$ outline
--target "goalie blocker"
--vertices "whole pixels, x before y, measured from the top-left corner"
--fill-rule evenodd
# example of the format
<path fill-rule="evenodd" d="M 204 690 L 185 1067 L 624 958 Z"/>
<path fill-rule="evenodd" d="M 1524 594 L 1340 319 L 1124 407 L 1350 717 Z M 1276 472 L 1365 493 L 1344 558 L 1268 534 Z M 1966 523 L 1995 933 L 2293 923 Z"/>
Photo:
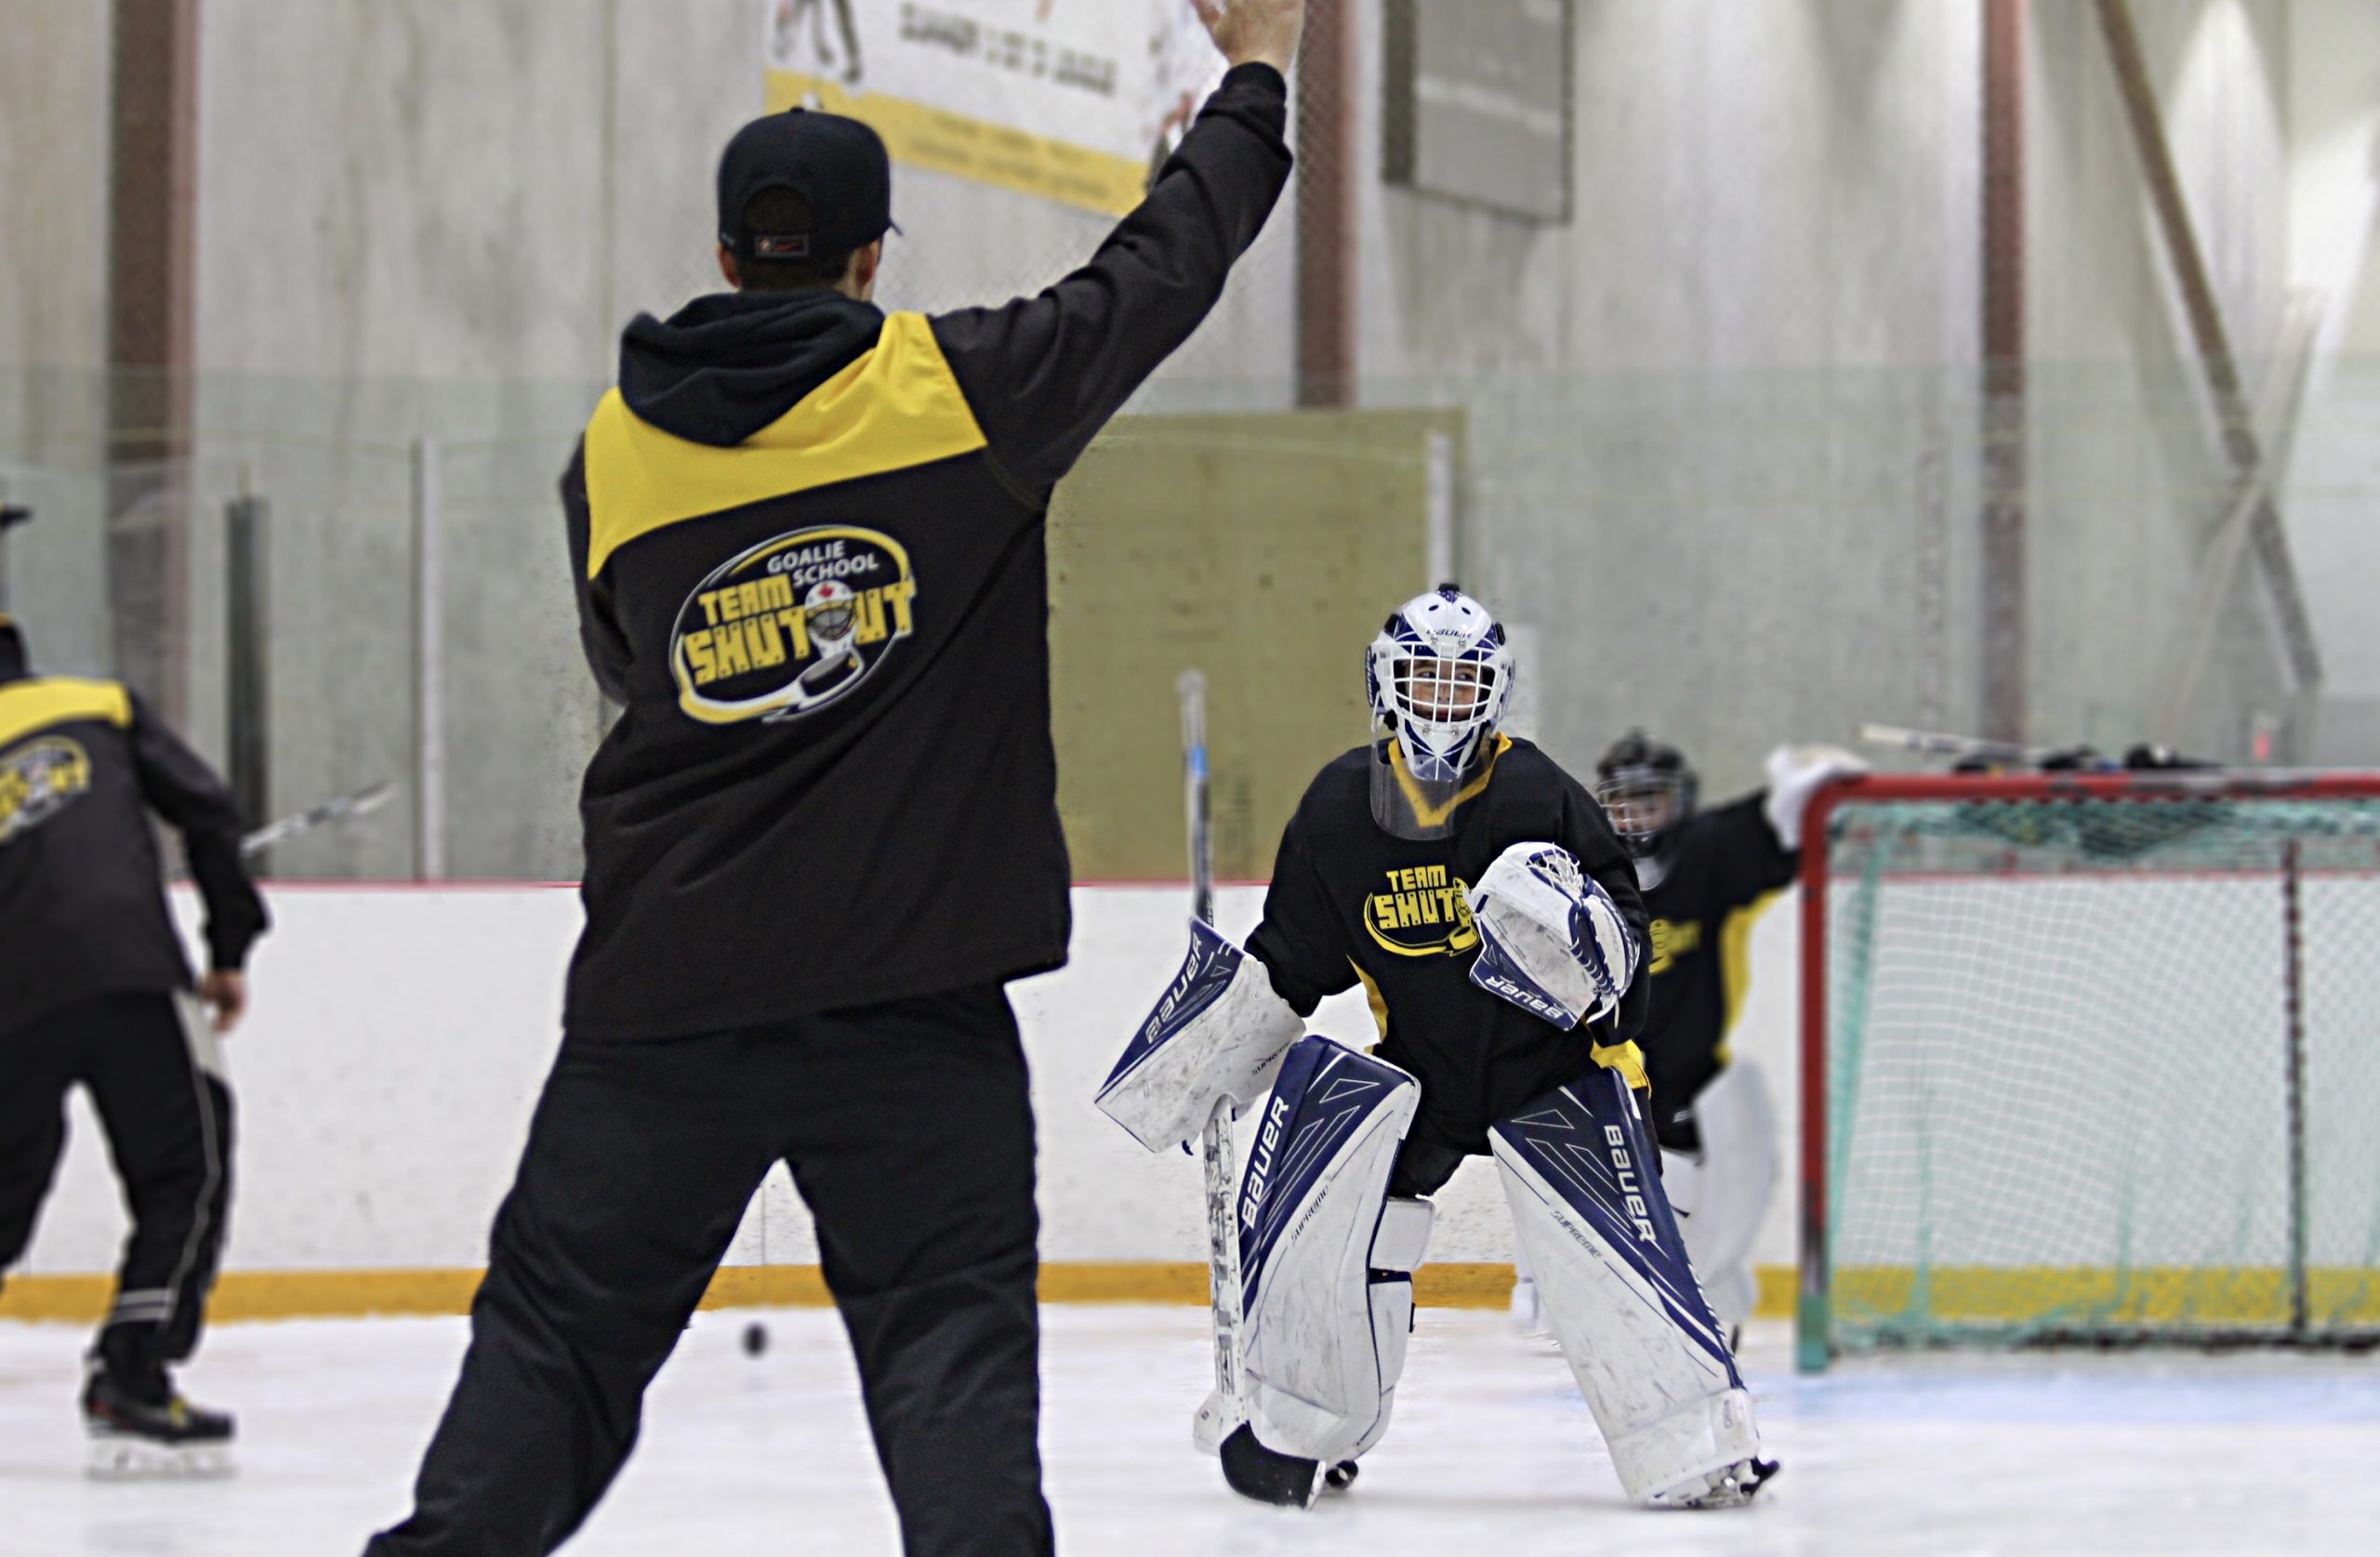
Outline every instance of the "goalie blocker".
<path fill-rule="evenodd" d="M 1098 1093 L 1095 1104 L 1151 1152 L 1198 1138 L 1217 1102 L 1228 1097 L 1242 1110 L 1263 1095 L 1284 1053 L 1302 1031 L 1302 1020 L 1274 992 L 1265 968 L 1206 923 L 1193 919 L 1189 955 L 1170 985 L 1125 1049 Z"/>

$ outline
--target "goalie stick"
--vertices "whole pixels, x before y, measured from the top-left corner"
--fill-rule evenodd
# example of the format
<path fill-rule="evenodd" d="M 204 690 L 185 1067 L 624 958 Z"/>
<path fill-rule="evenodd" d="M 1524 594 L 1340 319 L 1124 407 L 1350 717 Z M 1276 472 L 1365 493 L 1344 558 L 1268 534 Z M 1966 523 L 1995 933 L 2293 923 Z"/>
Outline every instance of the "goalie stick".
<path fill-rule="evenodd" d="M 1242 1298 L 1238 1254 L 1235 1112 L 1229 1097 L 1219 1100 L 1201 1135 L 1201 1161 L 1207 1216 L 1216 1390 L 1223 1420 L 1217 1424 L 1217 1442 L 1229 1435 L 1245 1419 L 1240 1399 L 1240 1335 Z M 1178 680 L 1184 762 L 1184 790 L 1194 917 L 1213 926 L 1214 902 L 1208 754 L 1205 723 L 1205 677 L 1196 669 L 1185 671 Z"/>
<path fill-rule="evenodd" d="M 326 827 L 347 825 L 377 810 L 393 797 L 394 785 L 385 782 L 341 796 L 303 811 L 286 816 L 245 835 L 241 840 L 240 853 L 248 859 L 289 838 Z"/>

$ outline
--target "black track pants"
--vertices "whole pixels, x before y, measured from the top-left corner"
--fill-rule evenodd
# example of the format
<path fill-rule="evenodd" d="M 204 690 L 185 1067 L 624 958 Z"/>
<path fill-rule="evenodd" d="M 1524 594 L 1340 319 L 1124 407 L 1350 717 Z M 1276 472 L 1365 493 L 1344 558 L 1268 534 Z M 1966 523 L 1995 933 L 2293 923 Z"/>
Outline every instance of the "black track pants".
<path fill-rule="evenodd" d="M 65 1097 L 78 1083 L 90 1091 L 134 1223 L 121 1260 L 117 1298 L 100 1333 L 99 1351 L 128 1389 L 161 1399 L 164 1366 L 186 1359 L 195 1349 L 225 1231 L 231 1181 L 231 1100 L 217 1060 L 213 1036 L 168 993 L 113 995 L 81 1002 L 0 1035 L 0 1271 L 20 1258 L 32 1236 L 66 1140 Z"/>
<path fill-rule="evenodd" d="M 644 1390 L 676 1343 L 768 1168 L 785 1159 L 816 1220 L 825 1272 L 856 1353 L 867 1412 L 910 1557 L 1033 1557 L 1052 1550 L 1049 1513 L 1040 1493 L 1034 1141 L 1024 1057 L 1003 990 L 991 986 L 795 1021 L 776 1027 L 666 1041 L 600 1043 L 567 1037 L 543 1093 L 514 1186 L 498 1214 L 462 1375 L 418 1476 L 413 1517 L 369 1544 L 368 1557 L 542 1557 L 570 1537 L 603 1494 L 635 1444 Z"/>

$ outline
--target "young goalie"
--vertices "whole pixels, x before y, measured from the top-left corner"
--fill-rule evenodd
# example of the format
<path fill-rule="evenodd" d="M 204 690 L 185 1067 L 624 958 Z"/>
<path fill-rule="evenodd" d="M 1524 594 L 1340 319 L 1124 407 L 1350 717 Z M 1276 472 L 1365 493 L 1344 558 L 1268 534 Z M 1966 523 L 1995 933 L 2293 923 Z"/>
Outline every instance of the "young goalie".
<path fill-rule="evenodd" d="M 1108 1077 L 1098 1104 L 1151 1151 L 1196 1138 L 1219 1098 L 1263 1105 L 1236 1204 L 1242 1283 L 1239 1400 L 1209 1403 L 1227 1481 L 1244 1496 L 1302 1506 L 1384 1434 L 1412 1321 L 1411 1272 L 1422 1262 L 1434 1215 L 1429 1199 L 1468 1155 L 1493 1155 L 1545 1307 L 1629 1497 L 1646 1504 L 1704 1506 L 1745 1500 L 1767 1476 L 1748 1396 L 1688 1265 L 1637 1094 L 1646 1077 L 1635 1044 L 1646 921 L 1629 857 L 1592 797 L 1541 751 L 1499 732 L 1515 670 L 1506 633 L 1479 603 L 1448 585 L 1398 609 L 1370 647 L 1366 671 L 1377 737 L 1323 769 L 1285 832 L 1262 921 L 1244 951 L 1197 923 L 1188 962 Z M 1369 1055 L 1300 1033 L 1319 1000 L 1363 982 L 1382 1036 Z"/>

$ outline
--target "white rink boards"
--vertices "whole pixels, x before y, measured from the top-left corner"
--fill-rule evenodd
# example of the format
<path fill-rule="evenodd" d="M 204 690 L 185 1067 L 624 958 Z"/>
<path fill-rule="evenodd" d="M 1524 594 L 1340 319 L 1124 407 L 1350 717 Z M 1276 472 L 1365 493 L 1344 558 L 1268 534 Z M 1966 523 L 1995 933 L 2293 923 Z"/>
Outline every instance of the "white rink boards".
<path fill-rule="evenodd" d="M 1064 1308 L 1046 1311 L 1044 1455 L 1062 1551 L 1077 1557 L 1266 1557 L 1359 1551 L 1368 1557 L 1905 1557 L 1916 1553 L 2192 1557 L 2216 1553 L 2370 1554 L 2380 1528 L 2380 1360 L 2268 1355 L 1931 1357 L 1851 1365 L 1820 1380 L 1793 1378 L 1782 1325 L 1758 1327 L 1747 1368 L 1784 1475 L 1749 1511 L 1657 1514 L 1627 1508 L 1560 1359 L 1488 1313 L 1422 1312 L 1395 1425 L 1353 1492 L 1302 1515 L 1240 1502 L 1188 1444 L 1187 1421 L 1207 1377 L 1203 1316 L 1197 1309 Z M 226 1484 L 104 1485 L 84 1481 L 72 1405 L 83 1333 L 66 1326 L 0 1325 L 0 1549 L 15 1557 L 344 1557 L 377 1522 L 395 1518 L 466 1338 L 462 1320 L 330 1321 L 222 1327 L 188 1378 L 193 1392 L 243 1413 L 242 1474 Z M 828 1313 L 769 1313 L 773 1346 L 756 1362 L 739 1349 L 745 1313 L 702 1314 L 653 1392 L 642 1445 L 568 1557 L 893 1553 L 897 1547 L 839 1326 Z"/>

